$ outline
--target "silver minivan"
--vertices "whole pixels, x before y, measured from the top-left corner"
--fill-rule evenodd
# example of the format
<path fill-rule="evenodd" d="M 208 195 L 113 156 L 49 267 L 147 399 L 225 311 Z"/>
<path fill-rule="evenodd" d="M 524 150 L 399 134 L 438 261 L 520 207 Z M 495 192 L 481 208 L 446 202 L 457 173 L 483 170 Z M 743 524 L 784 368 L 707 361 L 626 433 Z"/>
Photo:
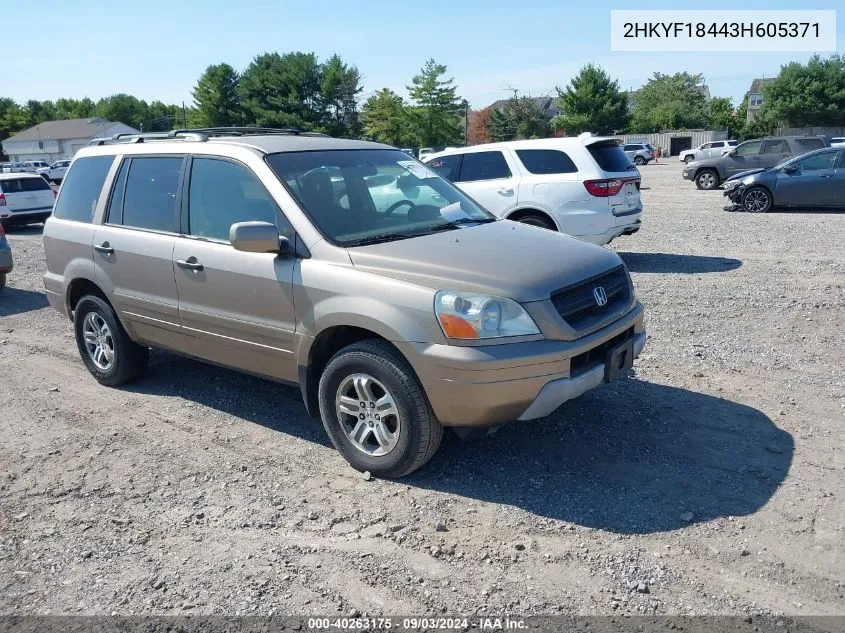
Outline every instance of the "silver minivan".
<path fill-rule="evenodd" d="M 419 161 L 391 146 L 311 134 L 247 128 L 193 131 L 99 140 L 76 154 L 44 230 L 45 290 L 51 304 L 73 321 L 79 354 L 92 376 L 103 385 L 117 386 L 143 376 L 152 346 L 299 386 L 307 412 L 320 416 L 332 443 L 356 469 L 394 478 L 415 471 L 434 455 L 446 426 L 462 431 L 545 417 L 569 399 L 627 374 L 646 340 L 643 315 L 625 265 L 615 253 L 564 235 L 495 217 Z M 404 193 L 399 199 L 373 193 L 393 182 Z"/>

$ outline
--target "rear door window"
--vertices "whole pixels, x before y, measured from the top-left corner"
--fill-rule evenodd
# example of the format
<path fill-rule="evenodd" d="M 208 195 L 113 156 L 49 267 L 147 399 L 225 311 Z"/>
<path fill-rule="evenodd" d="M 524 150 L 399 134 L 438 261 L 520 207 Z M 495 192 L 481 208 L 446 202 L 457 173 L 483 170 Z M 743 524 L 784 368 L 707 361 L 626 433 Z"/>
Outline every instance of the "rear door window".
<path fill-rule="evenodd" d="M 461 164 L 459 182 L 466 182 L 507 178 L 511 177 L 511 172 L 504 157 L 500 151 L 487 151 L 485 152 L 477 152 L 464 154 Z"/>
<path fill-rule="evenodd" d="M 516 150 L 516 154 L 521 162 L 530 173 L 539 175 L 546 174 L 553 174 L 576 173 L 578 170 L 571 158 L 564 152 L 559 150 Z"/>
<path fill-rule="evenodd" d="M 57 218 L 90 223 L 92 219 L 104 184 L 109 171 L 114 161 L 114 156 L 94 156 L 77 159 L 73 167 L 66 175 L 53 211 L 53 216 Z"/>
<path fill-rule="evenodd" d="M 134 157 L 129 165 L 123 203 L 122 225 L 129 227 L 173 233 L 178 232 L 179 226 L 177 211 L 177 204 L 180 181 L 184 160 L 182 156 L 168 157 Z"/>
<path fill-rule="evenodd" d="M 461 154 L 455 154 L 431 159 L 425 163 L 440 176 L 451 181 L 456 181 L 458 166 L 460 162 Z"/>
<path fill-rule="evenodd" d="M 634 167 L 630 159 L 624 152 L 621 147 L 614 143 L 599 143 L 590 144 L 587 148 L 590 154 L 602 170 L 606 172 L 616 172 L 633 171 Z"/>
<path fill-rule="evenodd" d="M 42 177 L 36 178 L 19 178 L 0 181 L 0 187 L 4 193 L 9 194 L 52 190 L 49 185 Z"/>

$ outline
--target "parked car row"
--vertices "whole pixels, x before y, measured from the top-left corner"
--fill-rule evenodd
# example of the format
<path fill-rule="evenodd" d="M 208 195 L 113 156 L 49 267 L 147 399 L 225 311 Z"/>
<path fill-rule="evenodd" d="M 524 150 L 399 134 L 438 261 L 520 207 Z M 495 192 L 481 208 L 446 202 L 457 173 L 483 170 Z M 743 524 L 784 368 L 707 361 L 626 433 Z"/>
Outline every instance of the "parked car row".
<path fill-rule="evenodd" d="M 721 155 L 697 160 L 687 164 L 683 170 L 683 178 L 694 181 L 698 189 L 711 190 L 720 186 L 727 178 L 748 170 L 774 167 L 788 159 L 827 146 L 823 136 L 777 136 L 745 141 Z"/>
<path fill-rule="evenodd" d="M 450 150 L 430 159 L 428 167 L 399 150 L 382 144 L 329 138 L 322 135 L 243 130 L 185 132 L 169 139 L 150 134 L 142 144 L 109 139 L 80 150 L 70 168 L 44 232 L 46 294 L 52 306 L 72 320 L 81 359 L 97 382 L 114 387 L 139 378 L 147 366 L 150 347 L 161 347 L 207 361 L 299 385 L 308 412 L 320 416 L 331 442 L 356 469 L 386 476 L 402 476 L 419 468 L 435 454 L 446 426 L 464 431 L 546 416 L 563 403 L 605 382 L 624 377 L 646 342 L 643 315 L 625 265 L 616 253 L 558 232 L 527 225 L 530 214 L 561 229 L 577 226 L 582 237 L 601 243 L 640 226 L 639 174 L 616 140 L 591 137 L 519 142 Z M 483 205 L 504 200 L 507 218 L 522 210 L 521 222 L 501 221 Z"/>
<path fill-rule="evenodd" d="M 47 162 L 36 160 L 29 161 L 4 163 L 0 164 L 0 173 L 34 173 L 43 168 L 48 168 L 49 166 Z"/>

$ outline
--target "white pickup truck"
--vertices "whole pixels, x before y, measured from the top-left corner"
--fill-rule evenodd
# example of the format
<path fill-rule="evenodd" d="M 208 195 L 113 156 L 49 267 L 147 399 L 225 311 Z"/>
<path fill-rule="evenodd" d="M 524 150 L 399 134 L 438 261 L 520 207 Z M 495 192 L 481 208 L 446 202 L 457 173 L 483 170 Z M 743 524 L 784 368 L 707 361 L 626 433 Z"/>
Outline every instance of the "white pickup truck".
<path fill-rule="evenodd" d="M 42 176 L 52 183 L 60 183 L 63 179 L 71 161 L 70 159 L 56 161 L 48 167 L 44 167 L 37 170 L 36 173 Z"/>

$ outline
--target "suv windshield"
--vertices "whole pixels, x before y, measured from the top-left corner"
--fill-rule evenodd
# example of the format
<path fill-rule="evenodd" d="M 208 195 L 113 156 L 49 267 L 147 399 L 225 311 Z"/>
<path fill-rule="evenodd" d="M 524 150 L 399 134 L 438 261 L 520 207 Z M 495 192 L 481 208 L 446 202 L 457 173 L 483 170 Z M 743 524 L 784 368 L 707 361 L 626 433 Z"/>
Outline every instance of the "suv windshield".
<path fill-rule="evenodd" d="M 456 229 L 461 226 L 495 221 L 495 217 L 482 209 L 450 183 L 428 168 L 399 150 L 346 150 L 291 152 L 268 155 L 266 160 L 322 234 L 333 243 L 344 246 L 354 246 L 419 236 L 435 231 Z"/>

